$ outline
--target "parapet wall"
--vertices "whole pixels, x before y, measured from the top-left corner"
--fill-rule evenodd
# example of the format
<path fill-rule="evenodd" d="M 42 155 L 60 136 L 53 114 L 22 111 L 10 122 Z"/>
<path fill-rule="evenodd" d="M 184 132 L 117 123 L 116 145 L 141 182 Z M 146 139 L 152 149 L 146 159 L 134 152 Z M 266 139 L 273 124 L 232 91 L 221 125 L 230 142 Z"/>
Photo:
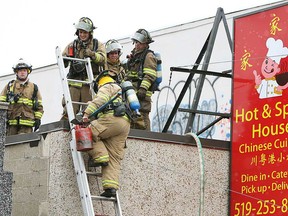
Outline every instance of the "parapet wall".
<path fill-rule="evenodd" d="M 198 148 L 192 143 L 183 144 L 138 138 L 130 136 L 127 142 L 126 154 L 122 164 L 122 171 L 120 181 L 120 189 L 119 193 L 123 216 L 148 215 L 158 216 L 187 215 L 199 215 L 200 197 L 200 166 Z M 13 216 L 24 215 L 35 216 L 39 215 L 44 216 L 65 215 L 82 216 L 83 214 L 69 146 L 70 133 L 61 130 L 48 133 L 42 137 L 37 147 L 26 143 L 10 145 L 6 145 L 6 153 L 4 159 L 4 168 L 13 172 L 14 178 L 12 191 L 13 195 L 12 212 Z M 217 150 L 210 148 L 203 148 L 203 152 L 205 171 L 205 180 L 204 215 L 216 216 L 223 215 L 228 215 L 229 159 L 229 150 Z M 96 213 L 100 215 L 113 215 L 113 204 L 109 202 L 102 203 L 95 201 Z M 101 181 L 96 181 L 94 176 L 88 180 L 94 185 L 90 187 L 92 195 L 98 195 L 99 184 L 101 189 Z M 178 139 L 177 134 L 172 137 Z"/>

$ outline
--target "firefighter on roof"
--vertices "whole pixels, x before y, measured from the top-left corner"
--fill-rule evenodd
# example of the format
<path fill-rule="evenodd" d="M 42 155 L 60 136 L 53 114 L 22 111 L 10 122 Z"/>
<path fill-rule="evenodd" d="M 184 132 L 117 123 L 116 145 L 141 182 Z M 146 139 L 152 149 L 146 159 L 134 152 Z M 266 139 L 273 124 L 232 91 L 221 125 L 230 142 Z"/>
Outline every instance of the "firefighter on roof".
<path fill-rule="evenodd" d="M 100 196 L 111 197 L 116 197 L 116 191 L 119 187 L 119 179 L 121 164 L 124 154 L 125 143 L 130 130 L 130 120 L 127 116 L 125 106 L 122 100 L 122 89 L 111 76 L 108 71 L 104 71 L 96 78 L 94 87 L 96 94 L 92 101 L 84 111 L 83 122 L 89 122 L 88 118 L 101 107 L 106 104 L 105 109 L 96 116 L 97 119 L 92 121 L 90 125 L 93 135 L 93 149 L 87 152 L 92 159 L 89 163 L 89 166 L 102 166 L 102 184 L 104 191 Z M 106 103 L 112 100 L 116 95 L 120 95 L 109 104 Z"/>
<path fill-rule="evenodd" d="M 122 46 L 118 41 L 114 39 L 111 39 L 107 41 L 105 45 L 107 56 L 107 63 L 105 67 L 106 70 L 109 70 L 110 75 L 112 76 L 114 80 L 115 80 L 120 84 L 123 80 L 125 76 L 125 69 L 123 65 L 122 65 L 120 61 L 120 57 L 122 54 Z"/>
<path fill-rule="evenodd" d="M 154 42 L 151 37 L 148 31 L 144 29 L 138 29 L 135 33 L 131 39 L 132 39 L 134 45 L 134 49 L 132 50 L 131 54 L 127 56 L 128 60 L 127 65 L 127 73 L 125 79 L 131 81 L 137 94 L 141 106 L 140 108 L 140 112 L 142 116 L 142 120 L 140 117 L 136 122 L 131 124 L 131 127 L 137 129 L 143 129 L 150 130 L 150 123 L 149 114 L 151 110 L 151 97 L 154 91 L 153 87 L 156 80 L 156 74 L 157 60 L 153 52 L 154 51 L 149 50 L 149 44 Z"/>
<path fill-rule="evenodd" d="M 89 57 L 91 60 L 91 64 L 94 76 L 95 78 L 102 70 L 106 62 L 106 53 L 104 44 L 99 41 L 95 38 L 93 38 L 93 31 L 95 27 L 92 21 L 87 17 L 83 17 L 79 19 L 78 24 L 75 24 L 77 38 L 73 41 L 67 45 L 62 55 L 69 57 L 83 59 Z M 76 82 L 69 81 L 69 87 L 72 101 L 85 102 L 85 103 L 91 100 L 91 95 L 89 85 Z M 83 80 L 88 79 L 86 69 L 85 62 L 76 61 L 72 61 L 70 64 L 69 72 L 67 76 L 68 79 Z M 67 112 L 65 108 L 65 102 L 63 97 L 62 104 L 64 107 L 62 119 L 67 119 Z M 74 112 L 76 115 L 80 108 L 78 104 L 73 104 Z M 65 65 L 68 66 L 68 62 L 66 60 Z"/>
<path fill-rule="evenodd" d="M 22 59 L 18 59 L 20 60 L 13 66 L 13 70 L 16 75 L 16 80 L 11 80 L 4 88 L 1 93 L 0 97 L 0 101 L 5 102 L 9 102 L 9 104 L 7 116 L 8 120 L 7 129 L 7 135 L 13 135 L 25 133 L 31 133 L 34 126 L 34 132 L 40 127 L 41 123 L 41 119 L 44 113 L 42 103 L 42 98 L 37 85 L 29 81 L 28 77 L 32 70 L 32 66 L 28 63 Z"/>

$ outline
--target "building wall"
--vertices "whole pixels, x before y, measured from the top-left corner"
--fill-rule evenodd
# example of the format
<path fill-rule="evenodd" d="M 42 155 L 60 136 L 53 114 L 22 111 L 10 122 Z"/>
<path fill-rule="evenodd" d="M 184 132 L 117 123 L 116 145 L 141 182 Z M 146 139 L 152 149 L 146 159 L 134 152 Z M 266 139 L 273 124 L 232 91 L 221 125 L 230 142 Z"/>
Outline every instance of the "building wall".
<path fill-rule="evenodd" d="M 120 199 L 123 215 L 127 216 L 142 215 L 166 216 L 179 215 L 199 215 L 200 187 L 200 166 L 198 150 L 195 144 L 180 144 L 140 139 L 130 137 L 127 141 L 126 154 L 122 164 L 122 171 L 120 181 Z M 46 134 L 45 140 L 43 136 L 37 147 L 30 147 L 29 143 L 6 145 L 4 159 L 4 169 L 13 172 L 13 185 L 12 192 L 13 196 L 12 211 L 13 216 L 25 215 L 34 216 L 41 216 L 68 215 L 79 216 L 83 215 L 81 203 L 69 147 L 70 133 L 61 130 Z M 204 148 L 203 153 L 205 172 L 205 183 L 204 214 L 213 216 L 228 215 L 229 161 L 229 152 L 225 150 L 219 150 Z M 95 201 L 96 214 L 113 215 L 113 206 L 111 202 L 100 203 Z M 99 186 L 102 181 L 96 181 L 96 177 L 89 177 L 91 194 L 99 195 Z M 85 160 L 87 155 L 83 153 Z"/>
<path fill-rule="evenodd" d="M 30 147 L 29 143 L 18 144 L 14 145 L 6 146 L 5 150 L 4 159 L 4 167 L 13 173 L 12 198 L 12 216 L 25 215 L 38 215 L 39 211 L 42 211 L 42 206 L 46 206 L 48 202 L 48 196 L 50 156 L 49 155 L 49 147 L 43 139 L 37 147 Z M 48 214 L 42 214 L 43 216 Z"/>

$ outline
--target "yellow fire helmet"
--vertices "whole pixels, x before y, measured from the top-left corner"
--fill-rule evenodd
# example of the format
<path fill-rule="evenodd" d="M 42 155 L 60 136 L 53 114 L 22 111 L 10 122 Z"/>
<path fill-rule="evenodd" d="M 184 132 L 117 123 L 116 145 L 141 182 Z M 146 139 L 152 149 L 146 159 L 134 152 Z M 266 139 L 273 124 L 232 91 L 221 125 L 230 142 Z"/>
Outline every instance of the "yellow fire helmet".
<path fill-rule="evenodd" d="M 113 78 L 111 78 L 108 74 L 107 76 L 103 76 L 103 77 L 99 79 L 98 85 L 99 87 L 105 85 L 107 83 L 115 82 Z"/>
<path fill-rule="evenodd" d="M 95 93 L 97 93 L 100 86 L 102 86 L 107 83 L 115 82 L 115 81 L 111 76 L 109 72 L 109 70 L 105 70 L 101 72 L 97 77 L 94 82 L 94 87 L 93 85 L 94 89 Z"/>

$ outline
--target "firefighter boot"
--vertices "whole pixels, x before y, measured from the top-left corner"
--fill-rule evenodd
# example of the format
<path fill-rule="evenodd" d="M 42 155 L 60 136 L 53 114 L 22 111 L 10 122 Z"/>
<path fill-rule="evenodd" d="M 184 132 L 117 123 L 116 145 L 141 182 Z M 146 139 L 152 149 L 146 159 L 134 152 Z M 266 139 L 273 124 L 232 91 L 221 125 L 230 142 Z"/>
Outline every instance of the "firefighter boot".
<path fill-rule="evenodd" d="M 93 167 L 106 166 L 108 165 L 108 162 L 104 162 L 100 163 L 95 162 L 91 157 L 89 157 L 88 164 L 89 167 Z"/>
<path fill-rule="evenodd" d="M 108 198 L 112 197 L 116 197 L 116 189 L 112 188 L 108 188 L 103 190 L 105 191 L 99 196 L 107 197 Z"/>

